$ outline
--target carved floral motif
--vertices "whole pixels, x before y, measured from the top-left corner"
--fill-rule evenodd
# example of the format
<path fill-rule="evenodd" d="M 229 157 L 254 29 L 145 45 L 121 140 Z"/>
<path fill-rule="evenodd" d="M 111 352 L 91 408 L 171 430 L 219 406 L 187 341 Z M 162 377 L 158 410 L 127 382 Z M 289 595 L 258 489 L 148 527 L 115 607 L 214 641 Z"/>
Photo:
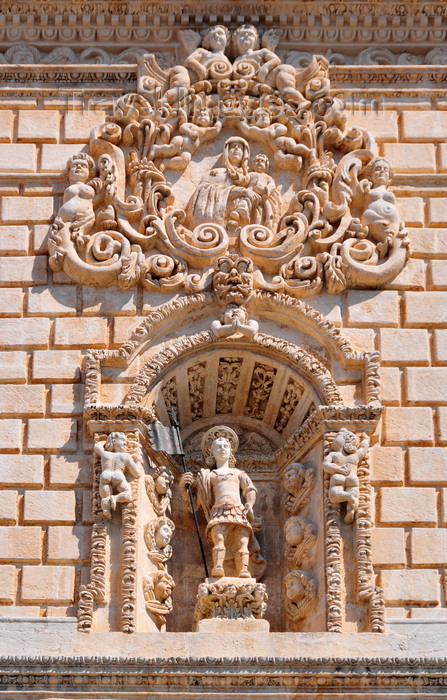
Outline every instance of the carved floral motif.
<path fill-rule="evenodd" d="M 195 612 L 195 621 L 212 618 L 225 619 L 261 619 L 266 611 L 268 598 L 265 585 L 251 581 L 245 582 L 235 579 L 227 579 L 222 581 L 201 583 L 199 587 Z"/>

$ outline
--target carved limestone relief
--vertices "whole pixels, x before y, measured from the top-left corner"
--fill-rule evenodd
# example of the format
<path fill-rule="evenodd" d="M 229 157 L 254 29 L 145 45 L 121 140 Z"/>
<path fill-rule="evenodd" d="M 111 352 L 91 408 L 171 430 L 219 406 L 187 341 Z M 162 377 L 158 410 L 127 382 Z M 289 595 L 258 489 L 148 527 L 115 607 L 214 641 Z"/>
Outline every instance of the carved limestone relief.
<path fill-rule="evenodd" d="M 292 463 L 286 468 L 283 478 L 284 489 L 283 502 L 286 511 L 290 516 L 284 523 L 285 547 L 285 557 L 289 571 L 284 578 L 285 598 L 285 609 L 287 617 L 293 629 L 299 630 L 312 612 L 315 605 L 318 592 L 318 582 L 314 572 L 315 564 L 315 549 L 317 538 L 317 528 L 312 519 L 311 497 L 315 481 L 315 474 L 314 470 L 299 463 Z"/>
<path fill-rule="evenodd" d="M 91 546 L 90 581 L 80 587 L 78 614 L 78 628 L 83 631 L 108 629 L 130 633 L 140 630 L 155 631 L 163 626 L 172 607 L 170 595 L 175 584 L 166 567 L 172 554 L 171 539 L 176 525 L 165 514 L 170 508 L 172 473 L 165 465 L 152 467 L 142 446 L 142 430 L 112 430 L 106 434 L 100 431 L 122 426 L 122 421 L 102 415 L 99 421 L 95 421 L 93 461 L 93 522 Z M 152 627 L 143 621 L 140 608 L 144 608 L 152 621 Z M 145 490 L 140 487 L 144 479 Z"/>
<path fill-rule="evenodd" d="M 365 433 L 359 435 L 344 427 L 336 433 L 326 432 L 322 467 L 324 474 L 325 542 L 326 570 L 327 624 L 328 631 L 343 632 L 344 606 L 359 603 L 366 606 L 366 625 L 369 631 L 384 632 L 384 609 L 383 590 L 375 586 L 371 550 L 371 531 L 372 525 L 371 502 L 371 491 L 368 461 L 367 462 L 370 439 Z M 348 588 L 346 574 L 351 562 L 356 572 L 354 584 Z M 341 544 L 344 538 L 347 545 Z"/>
<path fill-rule="evenodd" d="M 327 59 L 315 55 L 306 68 L 296 68 L 274 53 L 281 33 L 269 29 L 260 37 L 255 27 L 245 24 L 232 32 L 220 25 L 209 28 L 203 37 L 192 31 L 185 44 L 187 56 L 182 65 L 161 68 L 153 54 L 141 56 L 138 69 L 138 91 L 121 96 L 114 105 L 109 121 L 92 130 L 89 154 L 74 155 L 67 164 L 68 185 L 50 233 L 50 263 L 53 270 L 62 270 L 76 282 L 103 287 L 114 284 L 126 289 L 138 285 L 155 292 L 188 294 L 213 289 L 220 299 L 216 277 L 219 259 L 231 256 L 247 259 L 245 275 L 253 289 L 287 293 L 294 297 L 310 296 L 324 289 L 335 295 L 347 288 L 377 288 L 398 275 L 408 257 L 408 240 L 389 187 L 393 172 L 385 158 L 377 158 L 374 140 L 364 129 L 347 127 L 342 101 L 331 95 Z M 232 305 L 242 306 L 242 302 L 226 297 L 227 312 L 214 332 L 226 335 L 232 327 L 243 333 L 256 333 L 256 326 Z"/>

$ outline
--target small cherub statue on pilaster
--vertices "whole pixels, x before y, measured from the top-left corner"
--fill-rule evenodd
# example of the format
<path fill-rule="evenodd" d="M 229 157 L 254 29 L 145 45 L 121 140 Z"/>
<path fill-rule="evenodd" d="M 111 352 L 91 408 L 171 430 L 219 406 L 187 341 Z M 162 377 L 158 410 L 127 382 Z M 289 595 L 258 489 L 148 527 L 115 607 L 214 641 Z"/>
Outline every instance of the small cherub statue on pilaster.
<path fill-rule="evenodd" d="M 329 499 L 332 504 L 339 504 L 346 502 L 346 514 L 344 518 L 345 523 L 352 523 L 359 503 L 359 480 L 357 474 L 357 468 L 366 455 L 370 444 L 368 436 L 363 434 L 361 442 L 355 434 L 343 427 L 337 434 L 331 445 L 331 450 L 323 461 L 323 470 L 330 474 L 329 493 Z"/>
<path fill-rule="evenodd" d="M 97 442 L 93 450 L 101 457 L 101 464 L 102 470 L 100 478 L 99 491 L 101 499 L 101 507 L 105 517 L 110 520 L 117 503 L 129 503 L 132 499 L 131 487 L 125 476 L 126 469 L 134 478 L 140 478 L 140 467 L 126 450 L 127 442 L 125 434 L 120 432 L 111 432 L 105 442 Z"/>

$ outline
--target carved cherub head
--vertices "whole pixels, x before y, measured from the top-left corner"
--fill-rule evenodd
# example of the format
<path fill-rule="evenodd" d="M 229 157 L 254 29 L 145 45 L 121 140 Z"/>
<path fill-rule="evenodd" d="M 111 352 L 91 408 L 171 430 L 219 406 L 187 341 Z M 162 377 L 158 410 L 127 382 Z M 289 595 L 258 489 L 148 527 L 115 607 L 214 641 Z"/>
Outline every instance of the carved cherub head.
<path fill-rule="evenodd" d="M 229 32 L 227 28 L 222 25 L 215 25 L 207 30 L 204 35 L 202 42 L 202 47 L 215 53 L 224 51 L 229 39 Z"/>
<path fill-rule="evenodd" d="M 378 157 L 371 160 L 369 164 L 363 169 L 362 174 L 372 182 L 372 184 L 377 186 L 382 185 L 387 186 L 391 181 L 394 174 L 389 162 L 384 157 Z"/>
<path fill-rule="evenodd" d="M 119 432 L 111 432 L 108 436 L 106 441 L 104 447 L 107 451 L 116 452 L 122 452 L 126 451 L 127 441 L 126 434 Z"/>
<path fill-rule="evenodd" d="M 304 587 L 302 583 L 302 576 L 299 571 L 293 571 L 285 576 L 284 580 L 286 595 L 288 599 L 294 602 L 298 602 L 303 598 L 304 594 Z"/>
<path fill-rule="evenodd" d="M 268 172 L 270 164 L 267 155 L 260 153 L 254 159 L 252 165 L 253 172 L 264 173 Z"/>
<path fill-rule="evenodd" d="M 155 490 L 156 494 L 160 496 L 165 496 L 171 497 L 171 491 L 170 487 L 173 482 L 174 478 L 171 472 L 166 466 L 162 465 L 155 468 L 152 477 L 154 482 Z"/>
<path fill-rule="evenodd" d="M 95 164 L 93 159 L 89 154 L 83 153 L 79 153 L 79 154 L 72 156 L 67 162 L 65 173 L 66 178 L 70 184 L 81 183 L 86 183 L 95 176 L 96 170 Z"/>
<path fill-rule="evenodd" d="M 294 516 L 289 518 L 286 522 L 284 526 L 284 530 L 286 541 L 288 545 L 294 547 L 298 545 L 302 541 L 304 534 L 304 524 L 302 518 Z"/>
<path fill-rule="evenodd" d="M 228 452 L 228 460 L 231 467 L 236 463 L 235 454 L 238 448 L 239 440 L 236 434 L 231 428 L 224 426 L 215 426 L 207 431 L 202 438 L 201 444 L 202 452 L 205 458 L 206 463 L 210 468 L 216 464 L 215 455 L 219 450 L 219 457 L 224 450 L 226 455 Z"/>
<path fill-rule="evenodd" d="M 213 117 L 212 110 L 207 107 L 202 105 L 200 108 L 194 110 L 192 121 L 195 125 L 202 127 L 208 127 L 213 125 Z"/>
<path fill-rule="evenodd" d="M 337 434 L 331 445 L 331 450 L 336 451 L 340 451 L 344 450 L 346 453 L 351 454 L 355 453 L 359 445 L 359 441 L 356 435 L 350 431 L 345 428 L 341 428 Z"/>
<path fill-rule="evenodd" d="M 174 580 L 172 578 L 167 572 L 162 571 L 154 573 L 152 577 L 154 597 L 158 602 L 163 603 L 169 598 L 175 586 Z"/>
<path fill-rule="evenodd" d="M 145 541 L 149 551 L 164 551 L 168 547 L 170 547 L 170 542 L 175 529 L 175 525 L 172 520 L 171 520 L 165 516 L 161 516 L 146 525 L 145 530 Z"/>
<path fill-rule="evenodd" d="M 257 127 L 263 128 L 268 127 L 271 123 L 271 116 L 268 110 L 264 107 L 260 107 L 253 111 L 253 115 L 254 125 L 259 126 Z"/>
<path fill-rule="evenodd" d="M 302 486 L 304 481 L 304 477 L 305 467 L 301 464 L 296 462 L 289 465 L 286 470 L 283 477 L 284 485 L 285 489 L 290 493 L 296 495 Z"/>
<path fill-rule="evenodd" d="M 260 44 L 258 32 L 253 25 L 244 24 L 235 30 L 233 36 L 233 42 L 237 55 L 245 54 L 247 51 L 259 49 Z"/>

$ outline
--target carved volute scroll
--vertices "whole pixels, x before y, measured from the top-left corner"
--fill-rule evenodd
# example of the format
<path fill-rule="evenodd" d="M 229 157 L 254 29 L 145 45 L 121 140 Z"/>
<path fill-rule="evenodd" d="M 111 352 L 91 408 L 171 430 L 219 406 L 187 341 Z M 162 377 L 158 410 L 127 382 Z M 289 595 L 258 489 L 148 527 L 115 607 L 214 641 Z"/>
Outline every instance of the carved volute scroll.
<path fill-rule="evenodd" d="M 304 70 L 282 62 L 274 51 L 280 35 L 272 29 L 260 36 L 252 25 L 244 25 L 231 32 L 221 25 L 208 29 L 203 36 L 191 31 L 185 64 L 162 69 L 152 53 L 141 57 L 138 70 L 138 91 L 118 98 L 108 122 L 92 130 L 89 154 L 74 155 L 67 164 L 67 188 L 50 233 L 50 263 L 53 270 L 62 270 L 76 282 L 103 287 L 115 284 L 124 289 L 137 285 L 156 292 L 189 294 L 211 288 L 218 260 L 233 255 L 247 259 L 247 271 L 255 288 L 304 298 L 325 289 L 335 295 L 347 288 L 377 288 L 393 278 L 403 269 L 408 253 L 408 240 L 389 185 L 394 174 L 386 159 L 375 157 L 376 147 L 371 135 L 358 127 L 347 128 L 342 101 L 331 95 L 327 59 L 315 55 Z M 233 310 L 214 330 L 224 334 L 237 320 L 244 332 L 255 333 L 255 328 L 240 311 L 239 319 Z"/>

